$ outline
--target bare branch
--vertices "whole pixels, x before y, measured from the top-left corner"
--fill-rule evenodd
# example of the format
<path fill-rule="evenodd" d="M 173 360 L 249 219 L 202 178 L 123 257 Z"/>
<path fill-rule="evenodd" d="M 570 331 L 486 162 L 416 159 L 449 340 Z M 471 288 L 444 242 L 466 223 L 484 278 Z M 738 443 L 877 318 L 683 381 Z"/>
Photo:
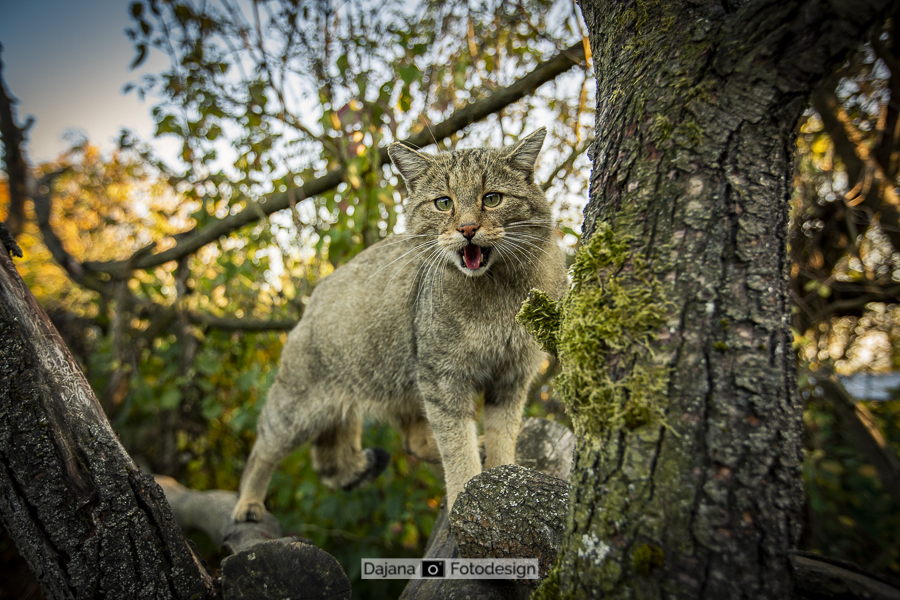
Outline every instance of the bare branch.
<path fill-rule="evenodd" d="M 554 171 L 541 186 L 544 191 L 547 191 L 552 185 L 554 181 L 561 173 L 570 169 L 577 158 L 590 147 L 592 140 L 590 141 L 586 141 L 572 151 L 566 159 L 566 160 L 557 166 Z"/>
<path fill-rule="evenodd" d="M 584 61 L 584 44 L 580 41 L 548 60 L 541 63 L 531 72 L 514 83 L 454 113 L 444 121 L 434 126 L 431 131 L 423 130 L 402 141 L 414 147 L 424 147 L 445 138 L 523 98 L 545 83 Z M 151 256 L 133 257 L 118 261 L 85 263 L 86 267 L 96 272 L 117 273 L 134 268 L 144 269 L 156 266 L 192 253 L 220 237 L 290 206 L 290 190 L 265 197 L 258 202 L 250 202 L 241 212 L 213 221 L 201 230 L 186 232 L 181 240 L 172 248 Z M 343 181 L 343 169 L 336 169 L 301 186 L 297 191 L 300 198 L 311 198 L 331 190 Z M 378 149 L 381 165 L 390 162 L 386 146 Z"/>
<path fill-rule="evenodd" d="M 285 319 L 257 320 L 242 318 L 219 317 L 201 313 L 187 312 L 186 317 L 192 323 L 208 327 L 225 331 L 243 331 L 247 332 L 262 331 L 291 331 L 297 324 L 299 320 Z"/>

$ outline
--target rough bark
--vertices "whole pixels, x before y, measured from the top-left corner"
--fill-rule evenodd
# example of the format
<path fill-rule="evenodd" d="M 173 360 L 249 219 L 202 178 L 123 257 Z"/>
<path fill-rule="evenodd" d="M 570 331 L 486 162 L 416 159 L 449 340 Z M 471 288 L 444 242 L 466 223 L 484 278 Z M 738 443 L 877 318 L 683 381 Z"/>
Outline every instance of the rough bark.
<path fill-rule="evenodd" d="M 530 418 L 524 420 L 516 448 L 516 463 L 559 479 L 565 478 L 570 471 L 574 438 L 572 432 L 558 423 L 542 419 Z M 459 598 L 467 598 L 471 600 L 513 600 L 530 596 L 529 588 L 510 581 L 439 579 L 415 579 L 410 581 L 400 598 L 404 600 L 437 600 Z M 451 532 L 448 514 L 444 505 L 439 513 L 426 547 L 424 558 L 455 558 L 460 556 L 459 549 Z"/>
<path fill-rule="evenodd" d="M 222 563 L 222 587 L 224 600 L 269 600 L 273 598 L 288 598 L 292 600 L 349 600 L 351 596 L 350 583 L 339 563 L 334 557 L 311 544 L 283 538 L 257 544 L 238 553 L 225 558 Z"/>
<path fill-rule="evenodd" d="M 450 517 L 450 533 L 447 528 L 446 513 L 442 512 L 426 552 L 426 557 L 447 557 L 455 554 L 434 549 L 434 543 L 455 549 L 454 539 L 459 542 L 458 556 L 470 558 L 485 558 L 536 557 L 540 559 L 542 577 L 547 575 L 546 567 L 556 560 L 560 542 L 565 532 L 565 522 L 560 516 L 565 513 L 569 498 L 565 483 L 556 477 L 568 470 L 569 464 L 560 464 L 561 470 L 552 470 L 552 475 L 514 465 L 509 465 L 489 470 L 472 479 L 459 497 Z M 794 575 L 794 592 L 798 598 L 809 600 L 900 600 L 900 581 L 864 569 L 855 564 L 806 552 L 794 551 L 789 556 Z M 529 421 L 520 436 L 520 450 L 523 445 L 546 452 L 553 447 L 552 443 L 541 443 L 541 431 L 550 434 L 546 439 L 565 438 L 568 430 L 555 423 L 533 419 Z M 465 591 L 478 597 L 517 598 L 523 591 L 514 587 L 490 588 L 487 592 L 476 584 L 470 585 Z M 432 597 L 450 597 L 447 591 L 460 592 L 445 585 L 432 585 Z"/>
<path fill-rule="evenodd" d="M 488 557 L 535 556 L 540 559 L 542 576 L 546 575 L 543 565 L 555 562 L 559 548 L 551 541 L 561 539 L 566 528 L 558 515 L 568 504 L 568 493 L 564 487 L 540 504 L 533 502 L 524 510 L 520 510 L 521 498 L 532 499 L 541 497 L 540 490 L 554 487 L 553 481 L 562 482 L 544 474 L 514 466 L 506 466 L 491 470 L 473 479 L 458 499 L 451 516 L 453 534 L 460 544 L 460 556 L 476 558 Z M 856 564 L 795 550 L 790 556 L 794 577 L 794 591 L 797 597 L 806 600 L 900 600 L 900 581 L 863 569 Z M 510 544 L 517 544 L 519 548 L 510 553 Z M 467 506 L 456 509 L 463 498 Z"/>
<path fill-rule="evenodd" d="M 578 437 L 570 486 L 570 512 L 559 569 L 539 594 L 579 597 L 690 598 L 786 598 L 792 595 L 790 552 L 801 526 L 801 407 L 796 391 L 789 322 L 790 308 L 785 244 L 795 125 L 816 85 L 843 61 L 850 48 L 884 18 L 891 2 L 764 1 L 673 3 L 582 1 L 598 78 L 597 126 L 590 203 L 585 211 L 584 246 L 609 255 L 603 260 L 583 254 L 574 269 L 579 285 L 563 303 L 560 336 L 561 388 Z M 618 318 L 600 322 L 600 310 Z"/>
<path fill-rule="evenodd" d="M 506 465 L 485 471 L 467 483 L 465 490 L 459 495 L 450 515 L 451 530 L 459 548 L 459 555 L 464 558 L 538 558 L 541 579 L 545 578 L 555 562 L 561 545 L 568 502 L 568 489 L 564 480 L 516 465 Z M 540 584 L 540 579 L 523 581 L 534 588 Z"/>
<path fill-rule="evenodd" d="M 22 281 L 6 251 L 0 253 L 0 518 L 49 598 L 205 598 L 213 594 L 213 582 L 177 527 L 161 490 L 149 475 L 142 473 L 119 444 L 83 374 L 44 313 Z"/>

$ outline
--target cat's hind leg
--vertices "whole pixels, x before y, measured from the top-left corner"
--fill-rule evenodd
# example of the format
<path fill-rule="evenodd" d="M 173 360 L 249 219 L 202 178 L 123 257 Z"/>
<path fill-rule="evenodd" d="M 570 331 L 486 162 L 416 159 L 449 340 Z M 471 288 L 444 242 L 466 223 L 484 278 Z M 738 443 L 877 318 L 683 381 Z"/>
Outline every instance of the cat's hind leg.
<path fill-rule="evenodd" d="M 257 423 L 257 436 L 241 478 L 239 490 L 239 498 L 233 510 L 232 517 L 235 522 L 250 521 L 260 521 L 265 511 L 264 502 L 268 486 L 279 462 L 298 446 L 309 438 L 309 423 L 301 417 L 305 413 L 296 409 L 300 401 L 285 388 L 280 382 L 276 382 L 269 391 L 267 401 L 262 410 Z"/>
<path fill-rule="evenodd" d="M 437 463 L 441 461 L 441 456 L 434 435 L 428 422 L 424 416 L 416 415 L 415 417 L 401 422 L 399 427 L 404 438 L 404 445 L 407 452 L 426 462 Z"/>
<path fill-rule="evenodd" d="M 390 455 L 381 448 L 361 448 L 362 422 L 360 416 L 354 411 L 337 420 L 320 430 L 313 443 L 311 453 L 313 467 L 324 484 L 330 488 L 348 490 L 373 481 L 389 465 Z"/>

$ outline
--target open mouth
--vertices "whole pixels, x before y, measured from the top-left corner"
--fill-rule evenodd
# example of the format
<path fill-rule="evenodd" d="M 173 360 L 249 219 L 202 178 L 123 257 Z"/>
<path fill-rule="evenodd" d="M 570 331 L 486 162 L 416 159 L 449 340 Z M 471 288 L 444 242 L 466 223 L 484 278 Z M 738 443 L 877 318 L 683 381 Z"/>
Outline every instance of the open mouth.
<path fill-rule="evenodd" d="M 488 246 L 483 248 L 475 244 L 470 243 L 459 251 L 462 265 L 469 269 L 474 271 L 484 266 L 487 262 L 491 250 Z"/>

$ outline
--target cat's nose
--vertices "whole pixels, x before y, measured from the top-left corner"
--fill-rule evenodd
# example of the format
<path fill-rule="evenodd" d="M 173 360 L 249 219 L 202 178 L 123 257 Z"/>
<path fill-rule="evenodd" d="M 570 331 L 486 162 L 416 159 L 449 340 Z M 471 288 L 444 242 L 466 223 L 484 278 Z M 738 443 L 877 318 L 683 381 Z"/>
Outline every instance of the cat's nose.
<path fill-rule="evenodd" d="M 478 228 L 478 224 L 470 223 L 468 224 L 464 224 L 459 226 L 458 231 L 462 233 L 467 240 L 471 240 L 474 236 Z"/>

